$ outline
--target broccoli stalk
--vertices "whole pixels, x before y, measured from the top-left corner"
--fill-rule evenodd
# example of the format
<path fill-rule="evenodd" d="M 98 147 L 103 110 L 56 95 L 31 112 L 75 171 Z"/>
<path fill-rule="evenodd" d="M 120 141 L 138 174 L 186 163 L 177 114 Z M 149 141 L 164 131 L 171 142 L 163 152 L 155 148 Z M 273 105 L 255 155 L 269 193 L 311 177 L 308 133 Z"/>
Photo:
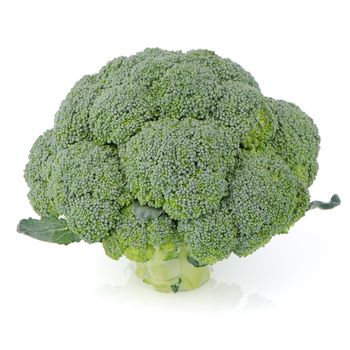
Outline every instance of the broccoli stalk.
<path fill-rule="evenodd" d="M 152 285 L 155 290 L 162 292 L 169 292 L 188 291 L 198 288 L 208 281 L 210 277 L 210 272 L 208 266 L 201 266 L 197 267 L 190 263 L 188 257 L 189 252 L 187 248 L 183 246 L 176 257 L 169 259 L 165 255 L 161 250 L 157 250 L 151 259 L 146 262 L 137 262 L 135 273 L 140 278 L 146 283 Z"/>
<path fill-rule="evenodd" d="M 190 250 L 185 246 L 180 246 L 176 249 L 169 250 L 167 245 L 164 245 L 163 248 L 159 247 L 154 249 L 152 257 L 145 262 L 136 262 L 136 269 L 134 273 L 146 283 L 152 285 L 155 290 L 163 292 L 171 292 L 186 291 L 198 288 L 210 279 L 210 274 L 208 266 L 200 266 L 198 262 L 190 256 Z M 149 206 L 143 206 L 136 200 L 132 206 L 131 210 L 136 221 L 141 225 L 151 225 L 156 231 L 159 226 L 153 226 L 154 222 L 164 218 L 164 211 L 161 209 L 153 208 Z"/>

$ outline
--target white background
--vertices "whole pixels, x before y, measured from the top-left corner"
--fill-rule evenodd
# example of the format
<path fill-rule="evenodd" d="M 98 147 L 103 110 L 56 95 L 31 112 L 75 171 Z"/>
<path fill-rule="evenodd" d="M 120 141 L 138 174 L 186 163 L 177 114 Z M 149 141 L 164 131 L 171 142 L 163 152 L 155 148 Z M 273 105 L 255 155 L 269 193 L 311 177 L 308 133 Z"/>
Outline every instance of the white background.
<path fill-rule="evenodd" d="M 346 1 L 159 1 L 12 1 L 0 2 L 0 37 L 1 160 L 0 311 L 0 349 L 16 349 L 190 349 L 349 349 L 350 278 L 349 180 L 349 104 L 350 57 L 349 53 L 350 13 Z M 65 247 L 46 244 L 15 233 L 18 219 L 34 215 L 26 197 L 27 188 L 22 176 L 29 150 L 36 137 L 53 124 L 53 117 L 61 101 L 73 85 L 82 75 L 95 72 L 111 58 L 141 51 L 146 47 L 158 47 L 171 50 L 210 49 L 237 62 L 253 74 L 265 95 L 292 101 L 301 106 L 317 123 L 322 140 L 319 159 L 320 169 L 316 180 L 310 189 L 313 199 L 328 200 L 332 193 L 340 193 L 343 205 L 332 211 L 312 210 L 291 229 L 289 234 L 273 238 L 267 246 L 248 258 L 240 259 L 234 256 L 214 266 L 212 281 L 199 290 L 190 293 L 166 294 L 156 293 L 133 276 L 128 262 L 122 258 L 118 263 L 106 257 L 100 245 L 75 244 Z"/>

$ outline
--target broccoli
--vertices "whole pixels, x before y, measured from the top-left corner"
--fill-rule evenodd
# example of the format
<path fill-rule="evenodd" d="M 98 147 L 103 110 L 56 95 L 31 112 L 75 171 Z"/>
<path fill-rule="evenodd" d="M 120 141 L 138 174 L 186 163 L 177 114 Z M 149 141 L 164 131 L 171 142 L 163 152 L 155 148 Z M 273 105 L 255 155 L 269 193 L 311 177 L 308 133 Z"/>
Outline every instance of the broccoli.
<path fill-rule="evenodd" d="M 199 287 L 209 279 L 209 266 L 233 253 L 243 258 L 266 244 L 274 235 L 284 233 L 311 208 L 329 209 L 341 203 L 339 197 L 335 194 L 329 203 L 310 201 L 308 188 L 314 180 L 318 169 L 317 159 L 320 139 L 316 125 L 301 109 L 292 103 L 265 97 L 251 74 L 229 59 L 224 59 L 207 50 L 195 50 L 186 52 L 147 49 L 130 57 L 119 57 L 109 62 L 96 74 L 85 76 L 74 85 L 55 115 L 54 127 L 41 135 L 31 149 L 24 176 L 30 189 L 28 196 L 33 208 L 41 218 L 20 220 L 18 231 L 44 241 L 66 244 L 82 240 L 89 243 L 100 242 L 109 257 L 116 260 L 123 256 L 136 262 L 136 274 L 144 281 L 162 292 L 191 290 Z"/>

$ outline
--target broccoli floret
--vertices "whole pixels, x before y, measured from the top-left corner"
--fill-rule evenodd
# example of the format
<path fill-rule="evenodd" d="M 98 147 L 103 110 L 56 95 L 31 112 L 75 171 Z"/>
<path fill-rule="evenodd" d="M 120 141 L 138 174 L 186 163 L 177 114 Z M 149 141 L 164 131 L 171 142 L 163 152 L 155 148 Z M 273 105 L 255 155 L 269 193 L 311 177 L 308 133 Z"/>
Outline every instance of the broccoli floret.
<path fill-rule="evenodd" d="M 292 171 L 294 175 L 304 182 L 307 187 L 311 185 L 316 176 L 318 168 L 317 158 L 319 150 L 320 139 L 317 128 L 313 120 L 296 105 L 285 101 L 268 99 L 271 110 L 275 113 L 279 126 L 273 139 L 270 144 L 273 146 L 275 152 L 284 159 Z"/>
<path fill-rule="evenodd" d="M 232 252 L 237 241 L 238 232 L 231 212 L 223 200 L 219 208 L 211 213 L 195 219 L 185 220 L 178 221 L 178 230 L 184 237 L 185 244 L 189 249 L 189 258 L 194 265 L 201 266 L 209 264 L 213 264 L 220 260 L 228 257 Z"/>
<path fill-rule="evenodd" d="M 87 75 L 77 82 L 64 100 L 55 116 L 55 133 L 57 140 L 61 142 L 63 145 L 72 144 L 84 140 L 92 140 L 93 138 L 90 132 L 89 121 L 90 110 L 94 103 L 102 88 L 102 85 L 97 75 Z"/>
<path fill-rule="evenodd" d="M 110 257 L 114 259 L 118 259 L 123 255 L 136 262 L 136 273 L 144 282 L 152 285 L 156 290 L 166 292 L 173 291 L 173 292 L 189 290 L 199 287 L 209 279 L 209 270 L 207 266 L 200 267 L 194 266 L 193 262 L 189 261 L 189 251 L 184 242 L 181 232 L 177 230 L 176 222 L 166 215 L 163 210 L 145 206 L 141 206 L 137 200 L 131 205 L 122 210 L 122 214 L 113 234 L 103 239 L 102 243 L 106 253 Z"/>
<path fill-rule="evenodd" d="M 69 228 L 87 242 L 98 242 L 113 231 L 120 215 L 121 209 L 132 201 L 130 194 L 125 189 L 125 180 L 121 168 L 116 147 L 109 145 L 100 146 L 90 142 L 83 141 L 59 150 L 52 166 L 52 177 L 49 190 L 57 211 L 66 218 Z"/>
<path fill-rule="evenodd" d="M 37 139 L 33 145 L 29 155 L 29 161 L 25 168 L 24 177 L 30 189 L 28 196 L 33 209 L 42 217 L 46 217 L 50 216 L 57 217 L 59 214 L 54 205 L 52 200 L 52 196 L 50 195 L 49 186 L 52 174 L 52 164 L 55 158 L 56 152 L 56 146 L 54 132 L 53 130 L 48 130 Z"/>
<path fill-rule="evenodd" d="M 40 137 L 33 147 L 30 156 L 30 160 L 26 168 L 25 175 L 31 189 L 29 196 L 34 209 L 43 217 L 50 216 L 56 217 L 63 216 L 66 220 L 69 228 L 87 242 L 97 242 L 111 233 L 115 226 L 121 210 L 125 205 L 132 202 L 132 198 L 129 193 L 125 191 L 125 181 L 122 173 L 117 150 L 114 146 L 106 145 L 102 146 L 86 141 L 79 142 L 60 149 L 54 149 L 52 142 L 52 129 Z"/>
<path fill-rule="evenodd" d="M 265 97 L 251 74 L 229 59 L 223 59 L 210 50 L 193 50 L 186 53 L 155 48 L 145 50 L 129 57 L 119 57 L 107 63 L 98 73 L 85 76 L 75 84 L 56 113 L 54 127 L 40 136 L 33 146 L 25 170 L 25 178 L 30 189 L 28 196 L 33 207 L 42 219 L 21 220 L 17 230 L 42 240 L 64 244 L 83 240 L 89 243 L 101 242 L 108 256 L 116 260 L 123 256 L 136 262 L 136 274 L 159 291 L 178 291 L 196 289 L 209 279 L 208 266 L 228 257 L 232 253 L 242 257 L 250 254 L 267 243 L 273 235 L 284 233 L 311 208 L 329 209 L 340 204 L 340 199 L 335 194 L 329 203 L 310 201 L 308 188 L 315 178 L 318 168 L 317 160 L 320 139 L 316 125 L 301 109 L 292 103 Z"/>
<path fill-rule="evenodd" d="M 217 123 L 188 118 L 180 121 L 169 119 L 165 119 L 145 125 L 142 131 L 133 137 L 120 152 L 122 164 L 125 170 L 130 191 L 134 197 L 138 199 L 141 204 L 156 207 L 163 207 L 164 211 L 173 219 L 182 219 L 201 216 L 217 207 L 222 199 L 227 193 L 227 183 L 226 179 L 228 171 L 234 167 L 235 155 L 238 149 L 238 141 L 229 129 Z"/>
<path fill-rule="evenodd" d="M 250 149 L 260 147 L 265 140 L 269 140 L 275 133 L 277 126 L 277 118 L 271 109 L 265 97 L 261 94 L 259 90 L 241 82 L 230 82 L 222 85 L 222 97 L 219 102 L 213 118 L 220 121 L 226 126 L 233 130 L 235 135 L 239 140 L 241 148 L 246 148 Z"/>
<path fill-rule="evenodd" d="M 262 152 L 244 152 L 238 164 L 234 173 L 229 176 L 228 195 L 221 202 L 221 207 L 210 215 L 205 215 L 193 220 L 179 221 L 178 230 L 184 234 L 185 242 L 190 249 L 192 257 L 200 264 L 212 264 L 229 256 L 232 251 L 239 256 L 247 256 L 268 242 L 274 234 L 287 233 L 290 226 L 303 216 L 308 207 L 309 201 L 308 191 L 300 180 L 293 176 L 290 170 L 280 157 L 271 153 L 267 156 Z"/>
<path fill-rule="evenodd" d="M 177 251 L 182 241 L 181 237 L 177 231 L 175 222 L 167 215 L 163 215 L 163 211 L 158 210 L 160 212 L 155 216 L 145 217 L 134 207 L 145 210 L 157 210 L 146 206 L 141 206 L 136 200 L 133 204 L 123 209 L 117 224 L 115 226 L 113 233 L 102 241 L 107 255 L 117 260 L 122 254 L 131 260 L 138 262 L 146 262 L 154 256 L 155 250 L 162 251 L 165 261 L 167 256 L 172 257 Z"/>
<path fill-rule="evenodd" d="M 239 256 L 246 256 L 267 243 L 273 235 L 278 234 L 287 233 L 288 229 L 299 219 L 303 216 L 308 207 L 309 199 L 309 195 L 307 189 L 301 181 L 293 175 L 289 168 L 278 155 L 271 153 L 261 152 L 247 152 L 243 153 L 241 160 L 230 180 L 230 187 L 229 196 L 225 199 L 227 207 L 231 210 L 235 224 L 238 230 L 237 241 L 232 251 Z"/>

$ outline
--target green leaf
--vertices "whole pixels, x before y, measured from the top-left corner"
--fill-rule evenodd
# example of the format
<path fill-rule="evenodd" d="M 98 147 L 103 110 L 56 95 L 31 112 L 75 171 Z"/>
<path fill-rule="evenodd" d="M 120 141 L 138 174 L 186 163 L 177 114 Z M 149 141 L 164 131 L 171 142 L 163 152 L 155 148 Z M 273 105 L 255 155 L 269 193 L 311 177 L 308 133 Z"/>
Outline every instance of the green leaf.
<path fill-rule="evenodd" d="M 207 265 L 205 264 L 200 264 L 197 260 L 192 257 L 193 256 L 188 255 L 187 257 L 187 261 L 191 264 L 196 267 L 202 267 Z"/>
<path fill-rule="evenodd" d="M 149 219 L 157 219 L 163 212 L 164 211 L 160 208 L 155 208 L 147 206 L 142 206 L 138 201 L 134 201 L 132 208 L 132 213 L 136 216 L 139 221 L 144 222 L 148 220 Z"/>
<path fill-rule="evenodd" d="M 325 210 L 334 208 L 335 207 L 339 205 L 340 205 L 341 201 L 338 195 L 336 194 L 334 194 L 331 198 L 329 202 L 316 201 L 312 201 L 309 205 L 309 208 L 307 209 L 312 209 L 317 208 Z"/>
<path fill-rule="evenodd" d="M 177 293 L 180 287 L 182 281 L 180 277 L 179 279 L 176 283 L 171 285 L 170 287 L 173 292 L 173 293 Z"/>
<path fill-rule="evenodd" d="M 33 238 L 43 241 L 60 244 L 69 244 L 73 242 L 79 242 L 81 239 L 77 235 L 68 230 L 67 224 L 65 220 L 51 217 L 42 217 L 41 220 L 29 218 L 30 219 L 24 219 L 20 221 L 17 227 L 17 232 L 25 234 Z"/>

